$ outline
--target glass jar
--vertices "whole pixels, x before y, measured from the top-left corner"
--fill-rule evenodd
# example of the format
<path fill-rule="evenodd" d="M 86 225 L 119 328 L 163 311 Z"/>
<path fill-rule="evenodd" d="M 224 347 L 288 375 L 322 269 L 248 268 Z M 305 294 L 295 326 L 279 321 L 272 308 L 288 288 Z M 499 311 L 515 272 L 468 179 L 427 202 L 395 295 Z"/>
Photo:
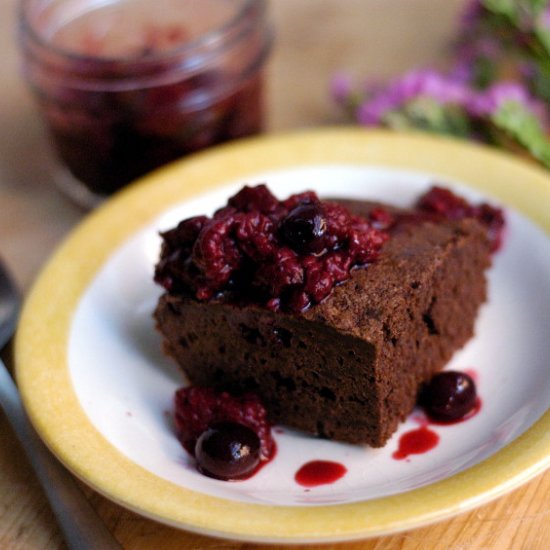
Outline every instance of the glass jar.
<path fill-rule="evenodd" d="M 89 207 L 140 176 L 179 157 L 211 145 L 259 132 L 262 128 L 263 111 L 262 94 L 263 69 L 272 41 L 264 0 L 22 0 L 20 12 L 20 36 L 24 74 L 31 87 L 51 136 L 58 163 L 54 179 L 78 202 Z"/>

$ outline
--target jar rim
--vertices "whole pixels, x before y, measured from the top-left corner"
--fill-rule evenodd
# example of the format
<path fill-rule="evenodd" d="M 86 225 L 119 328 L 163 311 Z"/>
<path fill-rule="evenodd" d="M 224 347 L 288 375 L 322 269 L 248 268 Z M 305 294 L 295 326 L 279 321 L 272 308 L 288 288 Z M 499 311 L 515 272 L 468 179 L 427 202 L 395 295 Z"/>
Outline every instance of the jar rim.
<path fill-rule="evenodd" d="M 46 49 L 52 54 L 76 62 L 90 62 L 109 65 L 115 63 L 119 66 L 125 64 L 131 65 L 137 62 L 141 63 L 165 61 L 175 58 L 186 57 L 193 59 L 193 53 L 202 51 L 214 52 L 238 39 L 244 32 L 238 28 L 240 22 L 246 19 L 248 14 L 258 10 L 253 19 L 261 19 L 267 9 L 267 0 L 244 0 L 241 8 L 223 23 L 189 41 L 184 42 L 172 48 L 162 51 L 156 51 L 152 56 L 97 56 L 76 52 L 52 43 L 40 35 L 25 15 L 30 0 L 21 0 L 19 12 L 19 21 L 20 31 L 25 33 L 37 44 Z M 201 58 L 201 63 L 204 63 L 204 54 Z"/>

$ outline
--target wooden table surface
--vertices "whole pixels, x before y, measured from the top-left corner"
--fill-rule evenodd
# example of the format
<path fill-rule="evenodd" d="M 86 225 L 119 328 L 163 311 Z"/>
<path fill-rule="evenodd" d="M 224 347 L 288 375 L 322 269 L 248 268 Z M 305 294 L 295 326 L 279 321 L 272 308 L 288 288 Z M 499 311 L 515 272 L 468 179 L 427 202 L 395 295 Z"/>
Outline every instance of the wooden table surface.
<path fill-rule="evenodd" d="M 278 39 L 269 66 L 268 128 L 270 132 L 330 124 L 338 121 L 338 114 L 327 95 L 327 79 L 336 69 L 347 68 L 359 75 L 392 75 L 414 66 L 441 63 L 463 0 L 271 0 L 271 11 Z M 27 290 L 52 250 L 85 214 L 57 192 L 47 175 L 48 142 L 28 92 L 20 78 L 16 45 L 15 0 L 0 0 L 0 254 L 12 270 L 21 289 Z M 332 544 L 322 548 L 373 549 L 550 549 L 550 475 L 549 471 L 517 490 L 491 503 L 447 521 L 405 533 L 349 544 Z M 0 549 L 63 549 L 63 542 L 47 503 L 4 417 L 0 411 Z M 189 534 L 140 518 L 87 489 L 86 493 L 110 529 L 126 549 L 252 549 L 256 545 L 212 539 Z"/>

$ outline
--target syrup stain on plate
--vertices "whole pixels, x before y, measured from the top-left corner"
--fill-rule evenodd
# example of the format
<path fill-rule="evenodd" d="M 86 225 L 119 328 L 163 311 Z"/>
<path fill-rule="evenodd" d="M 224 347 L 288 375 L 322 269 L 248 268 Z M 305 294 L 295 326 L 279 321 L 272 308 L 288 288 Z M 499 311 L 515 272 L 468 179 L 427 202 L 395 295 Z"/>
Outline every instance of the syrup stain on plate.
<path fill-rule="evenodd" d="M 295 473 L 295 480 L 299 485 L 310 488 L 322 485 L 332 484 L 343 477 L 347 472 L 347 468 L 342 464 L 338 462 L 319 460 L 315 460 L 306 463 Z"/>
<path fill-rule="evenodd" d="M 407 458 L 412 454 L 423 454 L 436 447 L 439 441 L 439 435 L 434 431 L 430 429 L 425 425 L 423 425 L 418 428 L 404 433 L 400 438 L 398 444 L 398 448 L 392 455 L 393 458 L 397 460 L 402 460 Z"/>
<path fill-rule="evenodd" d="M 443 421 L 433 419 L 423 413 L 414 414 L 411 418 L 420 425 L 418 428 L 409 431 L 402 434 L 398 441 L 398 448 L 391 456 L 396 460 L 402 460 L 407 459 L 414 454 L 423 454 L 433 449 L 438 445 L 440 438 L 438 434 L 429 426 L 447 426 L 457 424 L 469 420 L 478 414 L 482 407 L 482 400 L 477 396 L 473 407 L 467 414 L 462 417 L 450 420 Z M 471 369 L 465 372 L 473 379 L 477 380 L 478 376 L 475 370 Z"/>

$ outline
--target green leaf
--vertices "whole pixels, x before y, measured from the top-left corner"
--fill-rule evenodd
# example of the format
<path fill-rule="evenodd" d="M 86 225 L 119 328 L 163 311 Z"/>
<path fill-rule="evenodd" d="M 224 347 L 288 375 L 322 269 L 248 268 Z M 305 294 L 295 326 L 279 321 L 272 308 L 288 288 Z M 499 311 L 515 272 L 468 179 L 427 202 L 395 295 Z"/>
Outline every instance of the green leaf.
<path fill-rule="evenodd" d="M 547 55 L 550 55 L 550 29 L 546 27 L 538 26 L 535 30 L 536 36 L 544 48 Z"/>
<path fill-rule="evenodd" d="M 530 3 L 531 11 L 532 13 L 537 15 L 541 13 L 547 6 L 548 4 L 548 0 L 528 0 L 529 5 Z"/>
<path fill-rule="evenodd" d="M 462 109 L 455 105 L 449 104 L 442 104 L 431 98 L 427 97 L 420 97 L 411 101 L 403 108 L 399 111 L 394 111 L 387 114 L 384 118 L 384 124 L 393 129 L 397 130 L 416 129 L 466 138 L 471 136 L 471 128 L 467 117 Z"/>
<path fill-rule="evenodd" d="M 511 100 L 503 103 L 491 118 L 496 127 L 504 131 L 527 150 L 531 155 L 543 163 L 545 166 L 550 167 L 550 142 L 536 116 L 532 113 L 523 105 L 516 101 Z"/>
<path fill-rule="evenodd" d="M 544 50 L 544 54 L 548 57 L 550 53 L 550 29 L 547 23 L 547 17 L 543 14 L 544 10 L 548 8 L 548 0 L 536 0 L 540 5 L 537 10 L 535 16 L 534 33 Z"/>
<path fill-rule="evenodd" d="M 498 63 L 491 59 L 484 57 L 480 57 L 474 61 L 473 68 L 473 81 L 476 87 L 480 89 L 484 89 L 490 86 L 496 79 L 498 75 L 498 70 L 499 68 Z"/>
<path fill-rule="evenodd" d="M 482 5 L 488 10 L 495 14 L 506 17 L 518 28 L 524 28 L 527 23 L 530 28 L 534 27 L 537 17 L 547 6 L 548 0 L 482 0 Z"/>
<path fill-rule="evenodd" d="M 482 5 L 491 12 L 505 16 L 515 23 L 519 23 L 517 18 L 518 14 L 517 0 L 482 0 Z"/>
<path fill-rule="evenodd" d="M 531 79 L 531 85 L 534 95 L 540 98 L 549 104 L 550 104 L 550 71 L 546 67 L 541 65 L 535 66 L 535 70 L 534 74 Z"/>

